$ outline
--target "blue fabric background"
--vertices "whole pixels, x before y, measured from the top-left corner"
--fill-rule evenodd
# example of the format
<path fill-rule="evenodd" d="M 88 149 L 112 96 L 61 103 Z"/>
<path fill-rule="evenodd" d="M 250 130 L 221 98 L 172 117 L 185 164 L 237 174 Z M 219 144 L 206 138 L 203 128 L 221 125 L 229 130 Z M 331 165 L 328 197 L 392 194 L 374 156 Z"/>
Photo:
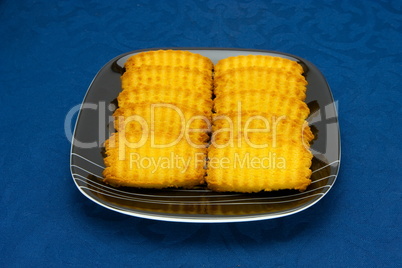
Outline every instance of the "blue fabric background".
<path fill-rule="evenodd" d="M 402 53 L 402 1 L 396 1 L 283 1 L 279 0 L 267 1 L 252 0 L 234 1 L 44 1 L 16 1 L 2 0 L 0 4 L 0 80 L 1 118 L 0 146 L 1 205 L 0 222 L 0 266 L 5 267 L 48 265 L 53 266 L 68 265 L 93 266 L 126 265 L 176 267 L 242 267 L 293 266 L 368 267 L 377 266 L 402 267 L 402 209 L 401 155 Z M 322 201 L 302 213 L 280 219 L 237 224 L 187 224 L 160 222 L 130 217 L 107 210 L 86 199 L 75 187 L 69 172 L 69 143 L 64 133 L 64 119 L 70 108 L 80 103 L 93 77 L 106 62 L 119 54 L 140 48 L 191 47 L 233 47 L 275 50 L 300 56 L 314 63 L 325 75 L 339 104 L 339 114 L 342 138 L 342 161 L 340 175 L 334 187 Z"/>

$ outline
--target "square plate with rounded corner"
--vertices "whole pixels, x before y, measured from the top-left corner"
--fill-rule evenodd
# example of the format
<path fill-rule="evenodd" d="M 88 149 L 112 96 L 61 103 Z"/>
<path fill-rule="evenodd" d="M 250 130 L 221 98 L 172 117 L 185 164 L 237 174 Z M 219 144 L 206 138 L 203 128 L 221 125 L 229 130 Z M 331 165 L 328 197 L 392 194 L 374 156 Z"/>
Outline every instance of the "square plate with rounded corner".
<path fill-rule="evenodd" d="M 239 55 L 269 55 L 287 58 L 297 61 L 303 66 L 308 83 L 306 101 L 311 111 L 308 121 L 316 137 L 311 147 L 314 156 L 312 166 L 312 183 L 305 192 L 300 192 L 288 190 L 253 194 L 231 193 L 216 193 L 203 188 L 190 190 L 174 189 L 153 190 L 149 189 L 125 188 L 114 188 L 102 182 L 102 172 L 104 168 L 102 145 L 113 130 L 110 124 L 117 97 L 121 89 L 120 77 L 125 61 L 132 55 L 143 51 L 158 50 L 154 48 L 134 51 L 123 54 L 109 61 L 97 74 L 89 87 L 79 111 L 72 140 L 70 168 L 73 179 L 78 188 L 86 197 L 100 205 L 112 210 L 125 214 L 144 218 L 168 221 L 185 222 L 238 222 L 277 218 L 293 214 L 303 210 L 318 202 L 332 187 L 338 174 L 341 154 L 339 125 L 335 103 L 330 89 L 323 75 L 311 62 L 293 55 L 271 51 L 247 49 L 199 48 L 167 48 L 185 50 L 203 55 L 211 59 L 215 63 L 221 59 Z"/>

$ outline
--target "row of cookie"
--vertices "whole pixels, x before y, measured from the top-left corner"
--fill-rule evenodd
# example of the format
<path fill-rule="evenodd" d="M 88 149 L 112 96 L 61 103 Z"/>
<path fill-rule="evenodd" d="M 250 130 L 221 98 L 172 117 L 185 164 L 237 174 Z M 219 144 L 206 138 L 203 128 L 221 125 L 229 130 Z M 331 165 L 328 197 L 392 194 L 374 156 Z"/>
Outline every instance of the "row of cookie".
<path fill-rule="evenodd" d="M 218 191 L 253 192 L 292 189 L 304 190 L 310 183 L 311 170 L 310 170 L 312 155 L 308 148 L 313 136 L 305 120 L 309 114 L 309 109 L 304 101 L 306 94 L 306 80 L 303 75 L 303 68 L 297 62 L 279 57 L 250 55 L 234 57 L 221 60 L 215 67 L 214 86 L 214 115 L 212 142 L 208 152 L 209 159 L 215 159 L 218 164 L 223 158 L 228 164 L 224 167 L 220 165 L 209 165 L 206 181 L 211 189 Z"/>
<path fill-rule="evenodd" d="M 107 157 L 105 159 L 106 168 L 104 172 L 105 180 L 108 184 L 152 188 L 179 187 L 189 188 L 204 183 L 205 171 L 206 148 L 209 140 L 209 123 L 212 111 L 212 63 L 209 59 L 197 54 L 183 51 L 160 50 L 146 53 L 140 53 L 129 58 L 125 65 L 125 71 L 121 78 L 123 91 L 118 96 L 119 108 L 114 112 L 116 133 L 105 143 Z M 199 131 L 190 131 L 194 129 Z"/>

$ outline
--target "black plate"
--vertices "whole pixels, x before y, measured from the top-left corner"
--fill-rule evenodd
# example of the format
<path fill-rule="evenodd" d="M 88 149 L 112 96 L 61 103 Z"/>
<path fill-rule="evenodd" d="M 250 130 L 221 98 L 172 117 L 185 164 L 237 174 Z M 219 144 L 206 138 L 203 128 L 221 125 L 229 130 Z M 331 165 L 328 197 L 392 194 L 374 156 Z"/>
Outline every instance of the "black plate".
<path fill-rule="evenodd" d="M 102 182 L 102 172 L 104 168 L 102 147 L 103 143 L 113 131 L 112 120 L 112 114 L 115 108 L 115 100 L 121 90 L 120 77 L 125 60 L 130 56 L 137 53 L 154 49 L 139 50 L 123 54 L 109 61 L 96 75 L 87 92 L 83 102 L 76 122 L 71 151 L 71 172 L 75 183 L 79 190 L 87 197 L 98 204 L 121 213 L 146 218 L 170 221 L 191 222 L 232 222 L 247 221 L 276 218 L 296 213 L 310 207 L 321 199 L 331 188 L 336 180 L 340 163 L 340 140 L 339 127 L 335 103 L 330 89 L 323 75 L 312 63 L 299 57 L 283 53 L 261 50 L 206 48 L 169 48 L 184 50 L 200 54 L 210 58 L 215 63 L 219 60 L 227 57 L 241 55 L 269 55 L 287 58 L 298 61 L 305 68 L 305 75 L 308 82 L 306 101 L 311 111 L 308 120 L 316 137 L 311 147 L 314 156 L 312 166 L 312 184 L 302 193 L 290 190 L 252 194 L 216 193 L 202 188 L 190 190 L 171 189 L 159 190 L 128 188 L 114 188 Z"/>

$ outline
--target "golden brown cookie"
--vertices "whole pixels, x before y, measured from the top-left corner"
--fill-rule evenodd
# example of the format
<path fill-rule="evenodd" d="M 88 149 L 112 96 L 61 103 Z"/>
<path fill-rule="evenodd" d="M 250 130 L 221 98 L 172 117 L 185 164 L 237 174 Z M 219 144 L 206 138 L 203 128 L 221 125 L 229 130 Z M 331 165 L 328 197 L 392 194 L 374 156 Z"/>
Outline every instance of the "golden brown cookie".
<path fill-rule="evenodd" d="M 278 140 L 275 147 L 271 141 L 268 141 L 269 147 L 258 148 L 243 141 L 239 145 L 237 139 L 234 146 L 228 146 L 224 148 L 218 148 L 214 146 L 210 146 L 208 150 L 208 174 L 206 180 L 210 189 L 217 191 L 252 192 L 269 191 L 285 189 L 294 189 L 303 191 L 311 183 L 310 179 L 311 171 L 310 169 L 312 156 L 311 152 L 299 143 L 291 141 L 282 140 Z"/>
<path fill-rule="evenodd" d="M 190 188 L 204 182 L 204 168 L 206 153 L 206 148 L 195 148 L 187 144 L 185 140 L 181 140 L 176 144 L 170 145 L 174 140 L 168 135 L 158 135 L 153 145 L 150 139 L 143 140 L 140 134 L 119 132 L 112 135 L 105 143 L 106 154 L 105 163 L 106 167 L 103 173 L 105 182 L 114 186 L 122 186 L 152 188 L 181 187 Z"/>
<path fill-rule="evenodd" d="M 203 93 L 177 87 L 171 87 L 160 85 L 151 86 L 147 85 L 139 85 L 131 90 L 123 90 L 119 95 L 117 99 L 120 108 L 130 105 L 145 104 L 145 103 L 172 104 L 179 108 L 184 107 L 193 109 L 201 114 L 210 115 L 211 113 L 211 108 L 213 104 L 212 99 L 211 92 Z"/>
<path fill-rule="evenodd" d="M 172 50 L 159 50 L 155 51 L 142 52 L 132 56 L 126 61 L 125 66 L 126 70 L 131 70 L 132 68 L 144 66 L 168 66 L 185 67 L 203 72 L 209 75 L 213 68 L 213 64 L 210 59 L 199 54 L 188 52 L 190 51 Z"/>
<path fill-rule="evenodd" d="M 219 73 L 224 73 L 230 70 L 246 67 L 256 67 L 273 68 L 291 72 L 297 74 L 302 74 L 303 70 L 302 66 L 295 61 L 281 57 L 277 57 L 265 55 L 249 55 L 245 56 L 241 55 L 242 56 L 229 57 L 221 60 L 217 63 L 215 67 L 215 71 Z"/>
<path fill-rule="evenodd" d="M 179 66 L 150 66 L 147 65 L 139 67 L 134 67 L 124 73 L 121 78 L 123 90 L 132 90 L 142 85 L 146 85 L 152 87 L 157 87 L 161 85 L 172 88 L 176 90 L 180 90 L 191 91 L 208 95 L 212 89 L 212 69 L 209 74 L 197 70 Z"/>

